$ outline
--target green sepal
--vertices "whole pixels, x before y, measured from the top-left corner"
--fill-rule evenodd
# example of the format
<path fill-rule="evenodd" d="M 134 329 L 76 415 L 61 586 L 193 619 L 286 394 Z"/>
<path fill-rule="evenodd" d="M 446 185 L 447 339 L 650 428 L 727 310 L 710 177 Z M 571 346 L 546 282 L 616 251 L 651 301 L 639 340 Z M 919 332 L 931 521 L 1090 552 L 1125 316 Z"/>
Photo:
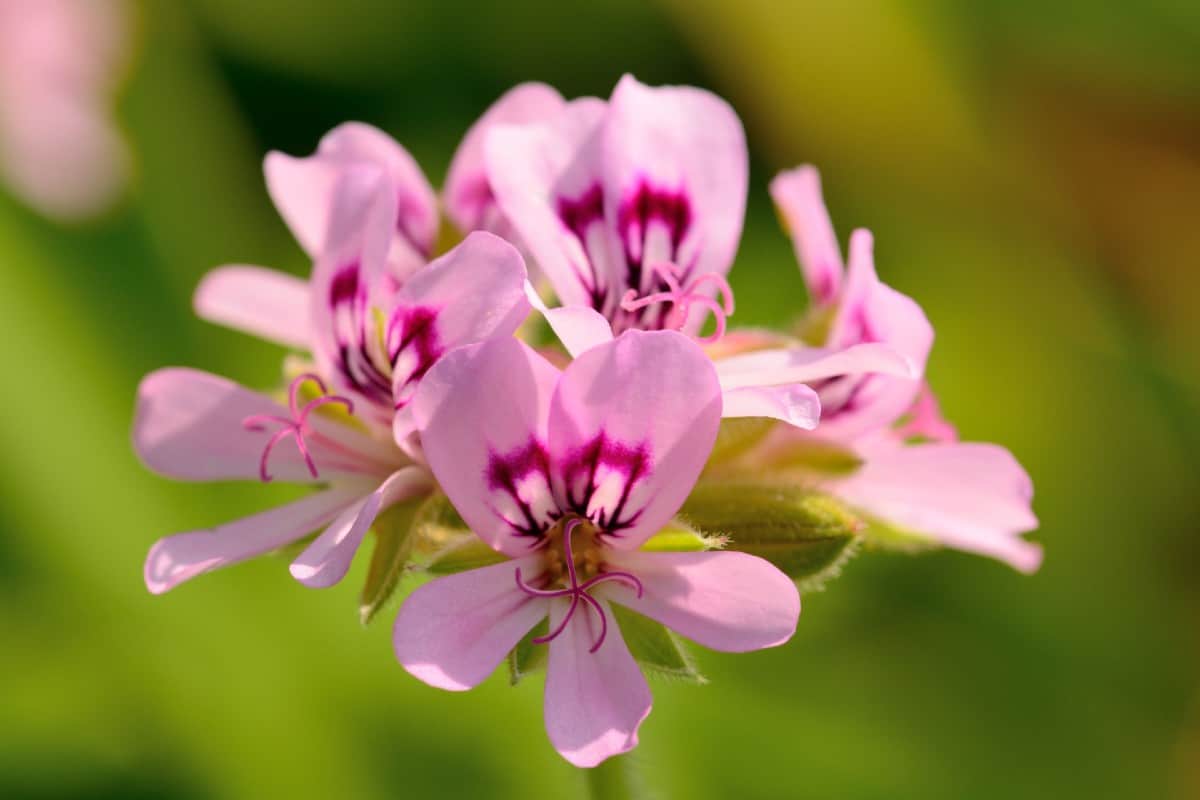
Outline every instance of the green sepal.
<path fill-rule="evenodd" d="M 746 418 L 731 418 L 721 420 L 717 437 L 709 457 L 706 468 L 710 469 L 735 459 L 749 451 L 763 440 L 776 426 L 776 421 L 768 418 L 748 417 Z"/>
<path fill-rule="evenodd" d="M 937 548 L 941 543 L 927 535 L 898 527 L 872 516 L 863 515 L 865 526 L 861 534 L 864 546 L 869 549 L 882 550 L 906 553 L 915 553 Z"/>
<path fill-rule="evenodd" d="M 808 474 L 815 473 L 825 476 L 848 476 L 859 469 L 863 462 L 854 452 L 831 443 L 815 440 L 805 440 L 790 447 L 778 450 L 768 459 L 762 462 L 762 466 L 772 471 L 797 471 Z"/>
<path fill-rule="evenodd" d="M 683 521 L 676 518 L 645 542 L 640 549 L 653 552 L 693 552 L 724 548 L 727 543 L 726 537 L 718 535 L 707 535 L 693 528 Z"/>
<path fill-rule="evenodd" d="M 614 623 L 619 627 L 620 633 L 633 657 L 646 670 L 652 673 L 697 684 L 707 683 L 707 679 L 699 672 L 683 641 L 663 625 L 640 614 L 613 603 L 609 603 Z"/>
<path fill-rule="evenodd" d="M 727 549 L 750 553 L 768 560 L 804 587 L 813 588 L 837 574 L 842 564 L 857 551 L 860 534 L 865 526 L 863 520 L 831 496 L 809 489 L 787 485 L 701 482 L 684 504 L 681 515 L 688 523 L 702 531 L 727 535 L 730 539 Z"/>
<path fill-rule="evenodd" d="M 368 625 L 394 594 L 412 553 L 414 521 L 424 503 L 424 498 L 415 498 L 390 507 L 378 515 L 372 527 L 375 539 L 375 544 L 366 580 L 360 595 L 359 613 L 362 624 Z"/>
<path fill-rule="evenodd" d="M 428 558 L 424 565 L 424 570 L 434 575 L 447 575 L 488 566 L 509 560 L 507 556 L 493 549 L 472 533 L 468 533 L 450 541 Z"/>
<path fill-rule="evenodd" d="M 523 679 L 545 668 L 548 656 L 547 651 L 548 644 L 535 644 L 532 639 L 548 634 L 548 620 L 543 620 L 524 636 L 518 644 L 508 654 L 507 661 L 510 685 L 515 686 Z"/>
<path fill-rule="evenodd" d="M 469 535 L 474 536 L 444 493 L 436 490 L 423 503 L 413 523 L 416 551 L 425 555 L 436 553 Z"/>

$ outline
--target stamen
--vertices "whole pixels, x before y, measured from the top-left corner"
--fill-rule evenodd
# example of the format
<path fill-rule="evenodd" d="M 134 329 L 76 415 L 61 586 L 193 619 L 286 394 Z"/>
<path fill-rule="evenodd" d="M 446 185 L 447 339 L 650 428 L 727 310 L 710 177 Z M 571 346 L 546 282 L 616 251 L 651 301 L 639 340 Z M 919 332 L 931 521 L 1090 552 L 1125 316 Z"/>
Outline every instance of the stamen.
<path fill-rule="evenodd" d="M 242 422 L 244 429 L 257 432 L 266 431 L 268 422 L 283 426 L 273 434 L 265 446 L 260 461 L 260 477 L 263 482 L 269 482 L 273 479 L 268 470 L 269 457 L 275 446 L 288 436 L 292 436 L 301 455 L 310 473 L 314 479 L 319 477 L 318 470 L 304 437 L 309 433 L 307 422 L 309 415 L 318 408 L 333 403 L 343 404 L 347 413 L 353 414 L 353 404 L 350 399 L 339 395 L 329 395 L 326 385 L 320 377 L 311 373 L 305 373 L 294 379 L 289 388 L 288 405 L 291 417 L 287 418 L 277 415 L 263 414 L 246 417 Z M 301 408 L 299 404 L 301 388 L 308 382 L 315 383 L 320 394 Z"/>
<path fill-rule="evenodd" d="M 572 535 L 583 521 L 575 517 L 566 523 L 563 532 L 563 547 L 570 586 L 561 589 L 549 590 L 531 586 L 522 579 L 520 567 L 515 570 L 515 578 L 518 588 L 531 596 L 551 598 L 571 596 L 571 604 L 557 627 L 545 635 L 532 639 L 532 643 L 545 644 L 558 637 L 565 629 L 582 601 L 592 608 L 600 620 L 600 632 L 588 653 L 596 653 L 607 636 L 607 620 L 601 604 L 587 592 L 591 588 L 607 580 L 613 580 L 624 583 L 635 590 L 639 599 L 644 595 L 644 585 L 634 574 L 622 571 L 602 572 L 580 585 L 572 551 Z"/>
<path fill-rule="evenodd" d="M 699 305 L 712 314 L 716 325 L 715 333 L 706 337 L 698 337 L 700 341 L 711 343 L 720 339 L 725 333 L 727 317 L 734 313 L 734 300 L 731 287 L 723 276 L 715 273 L 707 273 L 697 276 L 685 285 L 680 285 L 681 267 L 670 262 L 654 262 L 649 265 L 650 272 L 658 276 L 668 290 L 639 297 L 635 289 L 628 289 L 619 306 L 627 312 L 633 312 L 651 305 L 669 302 L 673 305 L 664 320 L 664 327 L 676 330 L 683 329 L 693 305 Z M 705 284 L 715 285 L 721 302 L 698 291 Z"/>

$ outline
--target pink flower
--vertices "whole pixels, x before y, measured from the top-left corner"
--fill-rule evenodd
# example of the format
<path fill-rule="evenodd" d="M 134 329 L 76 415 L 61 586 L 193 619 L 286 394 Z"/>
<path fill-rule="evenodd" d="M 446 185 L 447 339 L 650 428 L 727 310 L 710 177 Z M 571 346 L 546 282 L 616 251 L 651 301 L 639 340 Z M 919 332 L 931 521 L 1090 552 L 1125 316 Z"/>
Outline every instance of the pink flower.
<path fill-rule="evenodd" d="M 103 212 L 117 200 L 129 177 L 131 156 L 114 118 L 115 93 L 128 57 L 130 38 L 128 8 L 119 0 L 0 0 L 0 175 L 16 195 L 43 214 L 61 220 L 78 220 Z"/>
<path fill-rule="evenodd" d="M 487 167 L 498 205 L 537 260 L 563 306 L 549 309 L 530 287 L 529 300 L 545 317 L 574 356 L 624 330 L 678 329 L 696 335 L 708 315 L 717 323 L 708 343 L 720 338 L 735 304 L 726 279 L 740 238 L 747 191 L 748 157 L 741 123 L 732 109 L 716 95 L 691 87 L 647 87 L 628 75 L 621 79 L 608 103 L 590 97 L 567 103 L 556 116 L 520 126 L 496 126 L 487 140 Z M 792 348 L 780 350 L 758 370 L 752 361 L 717 368 L 726 392 L 722 406 L 726 416 L 769 416 L 811 430 L 822 413 L 818 394 L 807 384 L 851 371 L 910 375 L 915 368 L 899 354 L 872 343 L 843 352 Z"/>
<path fill-rule="evenodd" d="M 610 603 L 620 603 L 706 646 L 725 651 L 746 651 L 782 644 L 793 635 L 801 606 L 794 583 L 766 561 L 738 552 L 649 553 L 638 548 L 673 517 L 689 493 L 714 443 L 721 414 L 721 389 L 710 361 L 698 346 L 676 332 L 630 332 L 579 355 L 562 373 L 518 340 L 496 339 L 446 355 L 428 374 L 416 398 L 414 412 L 431 469 L 470 528 L 511 561 L 434 580 L 416 590 L 402 606 L 393 631 L 397 658 L 410 673 L 433 686 L 460 692 L 481 683 L 533 627 L 549 616 L 548 633 L 536 640 L 549 646 L 544 718 L 552 745 L 572 764 L 589 767 L 636 746 L 638 728 L 652 707 L 648 687 L 611 617 Z"/>
<path fill-rule="evenodd" d="M 445 339 L 438 323 L 426 323 L 419 308 L 407 316 L 386 315 L 391 299 L 426 265 L 433 251 L 439 223 L 436 194 L 409 153 L 386 134 L 363 123 L 346 123 L 325 135 L 312 157 L 296 158 L 273 151 L 263 163 L 269 192 L 297 240 L 315 262 L 309 283 L 264 267 L 234 265 L 216 268 L 196 291 L 196 312 L 205 319 L 239 328 L 287 346 L 312 351 L 320 374 L 342 393 L 358 402 L 364 415 L 389 424 L 396 407 L 403 408 L 413 386 L 411 378 L 429 366 L 430 355 L 422 349 L 434 338 Z M 467 133 L 451 165 L 444 195 L 448 215 L 465 231 L 483 228 L 506 234 L 507 227 L 493 204 L 482 162 L 482 140 L 496 124 L 528 121 L 557 112 L 563 101 L 553 89 L 540 84 L 523 84 L 506 93 Z M 447 283 L 439 287 L 444 299 L 459 292 Z M 490 296 L 485 286 L 474 297 Z M 396 434 L 405 433 L 403 419 Z"/>
<path fill-rule="evenodd" d="M 824 345 L 835 349 L 878 343 L 904 355 L 917 368 L 913 376 L 848 374 L 812 383 L 821 398 L 822 420 L 816 433 L 783 433 L 796 447 L 818 438 L 849 448 L 863 463 L 850 475 L 822 479 L 823 485 L 850 504 L 904 530 L 933 538 L 948 546 L 997 558 L 1026 573 L 1038 569 L 1042 548 L 1019 537 L 1038 526 L 1030 507 L 1033 487 L 1027 475 L 1007 450 L 995 445 L 958 443 L 955 429 L 943 419 L 929 387 L 919 380 L 932 345 L 934 331 L 917 303 L 880 282 L 875 273 L 870 232 L 860 229 L 851 234 L 848 266 L 844 266 L 830 219 L 823 203 L 818 173 L 813 167 L 801 167 L 776 177 L 770 189 L 792 236 L 798 258 L 816 307 L 813 314 L 829 320 Z M 744 363 L 770 358 L 757 353 L 730 359 Z"/>
<path fill-rule="evenodd" d="M 331 290 L 314 298 L 333 302 L 313 308 L 319 331 L 333 333 L 333 339 L 316 338 L 317 361 L 342 384 L 356 387 L 354 395 L 337 393 L 321 375 L 305 374 L 291 382 L 287 407 L 218 377 L 190 370 L 170 369 L 151 374 L 140 385 L 134 431 L 134 447 L 147 466 L 169 477 L 193 480 L 260 479 L 327 485 L 323 491 L 286 506 L 217 528 L 167 537 L 153 546 L 146 564 L 146 585 L 156 594 L 204 572 L 270 551 L 324 527 L 324 532 L 292 563 L 292 575 L 309 586 L 324 587 L 341 580 L 373 519 L 392 504 L 429 491 L 434 486 L 427 469 L 396 445 L 407 437 L 410 402 L 425 373 L 445 352 L 494 336 L 510 336 L 529 311 L 522 288 L 527 279 L 521 257 L 512 246 L 492 234 L 476 231 L 450 252 L 417 271 L 392 296 L 362 291 L 360 277 L 368 278 L 381 269 L 384 253 L 377 241 L 364 243 L 378 227 L 371 211 L 382 204 L 378 173 L 350 171 L 336 193 L 327 251 L 318 258 L 315 272 Z M 281 332 L 298 322 L 266 306 L 258 320 Z M 377 314 L 383 320 L 370 340 L 355 337 L 362 319 Z M 382 399 L 363 414 L 363 398 Z M 247 319 L 254 319 L 255 307 L 245 300 Z M 305 401 L 306 388 L 316 388 L 316 396 Z M 337 406 L 342 418 L 326 413 Z"/>

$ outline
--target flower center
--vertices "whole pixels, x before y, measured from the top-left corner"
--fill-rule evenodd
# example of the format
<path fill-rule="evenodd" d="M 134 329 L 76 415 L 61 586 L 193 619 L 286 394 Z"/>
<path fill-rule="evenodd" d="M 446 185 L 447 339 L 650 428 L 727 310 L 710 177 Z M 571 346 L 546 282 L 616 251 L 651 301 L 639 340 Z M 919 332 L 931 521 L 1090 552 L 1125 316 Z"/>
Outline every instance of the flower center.
<path fill-rule="evenodd" d="M 602 645 L 607 633 L 607 620 L 602 605 L 588 592 L 603 581 L 619 581 L 636 590 L 638 598 L 642 596 L 644 588 L 640 580 L 630 572 L 605 570 L 602 560 L 602 547 L 591 530 L 585 530 L 584 534 L 589 540 L 588 546 L 579 554 L 575 553 L 572 543 L 573 535 L 585 522 L 580 518 L 572 517 L 563 524 L 560 540 L 551 539 L 546 549 L 547 567 L 546 574 L 550 579 L 549 587 L 557 585 L 562 588 L 540 588 L 529 585 L 522 577 L 520 567 L 515 570 L 516 585 L 530 596 L 551 598 L 570 597 L 570 606 L 560 623 L 546 635 L 532 639 L 534 643 L 542 644 L 550 642 L 562 633 L 582 603 L 590 607 L 600 620 L 600 631 L 589 651 L 594 654 Z M 580 583 L 581 573 L 584 580 Z"/>
<path fill-rule="evenodd" d="M 254 415 L 244 418 L 242 424 L 247 431 L 266 431 L 268 424 L 274 423 L 281 426 L 270 438 L 264 448 L 260 461 L 260 476 L 262 481 L 269 482 L 273 479 L 267 468 L 271 452 L 284 439 L 290 436 L 294 438 L 297 447 L 312 477 L 319 478 L 318 470 L 304 437 L 309 434 L 308 417 L 317 408 L 332 403 L 342 404 L 348 413 L 353 414 L 353 404 L 351 400 L 339 395 L 330 395 L 326 386 L 318 375 L 306 373 L 294 378 L 289 387 L 289 404 L 290 418 L 269 414 Z M 299 396 L 304 383 L 314 382 L 320 394 L 301 407 L 299 403 Z"/>
<path fill-rule="evenodd" d="M 698 305 L 704 310 L 712 313 L 716 326 L 714 333 L 706 337 L 698 337 L 700 341 L 711 343 L 720 339 L 725 333 L 727 317 L 734 313 L 734 301 L 731 287 L 723 276 L 715 273 L 705 273 L 691 279 L 685 284 L 681 283 L 683 269 L 676 264 L 664 260 L 650 263 L 649 269 L 666 287 L 666 291 L 660 291 L 639 297 L 635 289 L 629 289 L 621 301 L 620 306 L 623 311 L 634 312 L 649 306 L 668 302 L 672 305 L 663 320 L 662 327 L 679 331 L 686 323 L 692 307 Z M 720 301 L 701 292 L 700 288 L 706 284 L 710 284 L 716 287 Z"/>

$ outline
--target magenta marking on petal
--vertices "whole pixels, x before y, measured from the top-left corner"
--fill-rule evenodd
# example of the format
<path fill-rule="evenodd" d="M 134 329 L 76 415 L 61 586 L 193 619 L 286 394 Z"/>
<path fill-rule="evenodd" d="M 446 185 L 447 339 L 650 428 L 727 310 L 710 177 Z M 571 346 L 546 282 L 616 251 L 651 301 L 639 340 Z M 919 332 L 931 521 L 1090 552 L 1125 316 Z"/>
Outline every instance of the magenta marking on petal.
<path fill-rule="evenodd" d="M 670 260 L 678 261 L 680 247 L 693 222 L 693 215 L 689 198 L 684 190 L 670 190 L 653 186 L 644 179 L 638 182 L 632 193 L 624 198 L 618 210 L 617 219 L 617 229 L 623 243 L 627 269 L 626 286 L 640 290 L 642 283 L 646 234 L 652 222 L 666 227 L 671 244 Z"/>
<path fill-rule="evenodd" d="M 604 196 L 602 186 L 595 184 L 574 199 L 562 197 L 557 198 L 557 214 L 563 225 L 576 237 L 585 253 L 588 253 L 588 233 L 593 224 L 602 224 L 604 220 Z M 585 271 L 578 265 L 574 266 L 577 278 L 589 296 L 592 307 L 603 313 L 608 300 L 608 291 L 596 282 L 596 265 L 592 264 L 590 271 Z"/>
<path fill-rule="evenodd" d="M 594 653 L 599 650 L 606 637 L 608 627 L 607 618 L 600 603 L 587 591 L 601 582 L 613 580 L 627 583 L 635 589 L 639 598 L 643 596 L 644 586 L 636 576 L 624 571 L 605 572 L 597 575 L 582 584 L 579 583 L 572 547 L 573 534 L 582 523 L 581 519 L 573 518 L 566 523 L 563 532 L 563 548 L 570 586 L 556 590 L 540 589 L 529 585 L 522 579 L 520 567 L 515 570 L 515 580 L 519 589 L 532 596 L 550 598 L 571 596 L 571 604 L 559 625 L 545 635 L 531 639 L 534 644 L 545 644 L 558 637 L 565 629 L 582 601 L 591 607 L 599 617 L 601 630 L 589 652 Z"/>
<path fill-rule="evenodd" d="M 310 414 L 319 407 L 332 403 L 343 404 L 348 414 L 354 413 L 352 400 L 342 396 L 329 394 L 326 386 L 319 376 L 306 372 L 293 380 L 289 388 L 289 402 L 290 419 L 275 415 L 263 414 L 246 417 L 242 423 L 246 431 L 265 432 L 267 423 L 274 423 L 283 426 L 269 438 L 260 459 L 260 477 L 263 482 L 269 482 L 273 479 L 268 470 L 269 457 L 275 446 L 285 438 L 291 435 L 310 473 L 314 479 L 319 477 L 318 469 L 305 440 L 308 433 L 307 421 Z M 299 391 L 306 382 L 315 383 L 321 395 L 299 407 Z"/>
<path fill-rule="evenodd" d="M 654 262 L 648 268 L 666 286 L 666 290 L 639 297 L 635 289 L 628 289 L 619 307 L 628 312 L 634 312 L 649 306 L 664 303 L 671 303 L 671 311 L 661 320 L 663 328 L 681 330 L 686 323 L 692 307 L 697 304 L 712 313 L 716 326 L 714 333 L 706 337 L 698 337 L 702 342 L 711 343 L 718 341 L 725 334 L 727 317 L 734 313 L 734 301 L 732 289 L 724 277 L 714 273 L 706 273 L 696 277 L 685 285 L 680 283 L 683 270 L 677 265 L 667 262 Z M 715 285 L 721 302 L 699 292 L 698 288 L 706 284 Z"/>
<path fill-rule="evenodd" d="M 619 536 L 621 531 L 634 525 L 642 513 L 641 509 L 628 514 L 627 507 L 633 486 L 650 475 L 652 462 L 648 443 L 630 445 L 610 439 L 603 429 L 588 442 L 568 454 L 561 467 L 565 482 L 567 507 L 581 516 L 589 516 L 589 507 L 600 486 L 599 480 L 601 470 L 618 475 L 621 482 L 620 491 L 613 505 L 592 511 L 592 521 L 608 535 Z"/>
<path fill-rule="evenodd" d="M 399 410 L 409 403 L 416 385 L 443 354 L 444 349 L 439 340 L 436 324 L 438 310 L 427 306 L 398 307 L 394 312 L 388 326 L 386 337 L 390 361 L 395 369 L 400 363 L 400 357 L 407 352 L 412 358 L 404 363 L 409 373 L 399 386 L 394 387 L 397 395 L 394 399 L 395 408 Z"/>
<path fill-rule="evenodd" d="M 514 529 L 517 536 L 530 537 L 540 540 L 555 517 L 548 519 L 539 519 L 528 499 L 521 496 L 520 485 L 533 476 L 540 479 L 548 491 L 550 486 L 549 454 L 545 446 L 535 439 L 530 439 L 527 443 L 506 454 L 490 452 L 485 476 L 490 490 L 503 492 L 514 502 L 522 517 L 521 521 L 506 520 Z"/>

